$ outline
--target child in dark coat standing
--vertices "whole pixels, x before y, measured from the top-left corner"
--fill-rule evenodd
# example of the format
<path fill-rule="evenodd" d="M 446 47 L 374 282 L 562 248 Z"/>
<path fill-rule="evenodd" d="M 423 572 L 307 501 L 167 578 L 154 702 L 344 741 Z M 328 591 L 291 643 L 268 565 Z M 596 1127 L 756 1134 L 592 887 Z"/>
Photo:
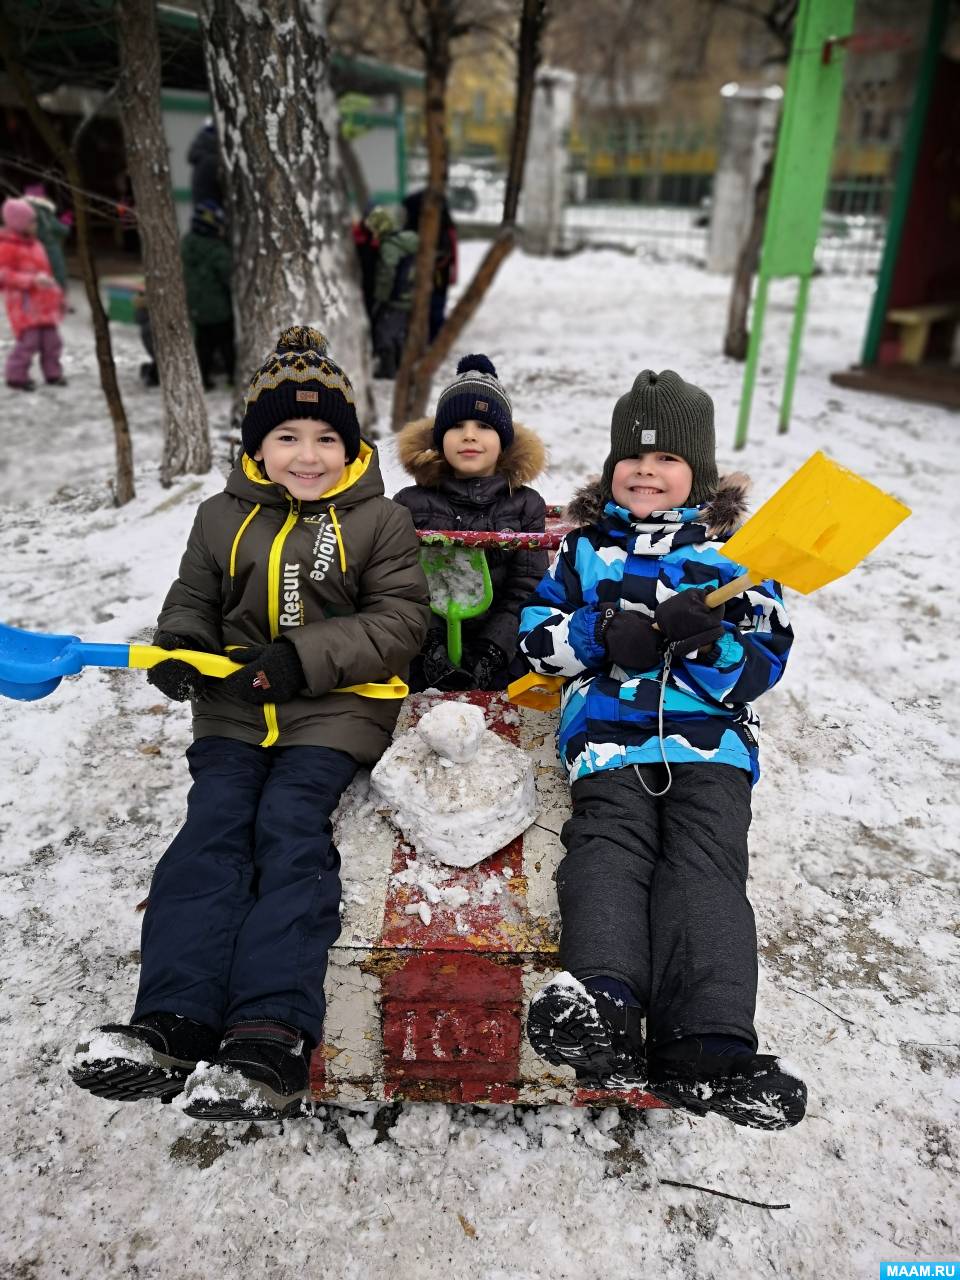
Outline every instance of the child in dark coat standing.
<path fill-rule="evenodd" d="M 746 892 L 751 788 L 758 776 L 758 721 L 750 703 L 780 680 L 793 639 L 779 584 L 768 580 L 716 608 L 705 603 L 709 591 L 746 572 L 719 552 L 743 515 L 746 478 L 717 479 L 711 397 L 673 372 L 644 370 L 614 408 L 610 450 L 600 482 L 582 494 L 570 513 L 581 526 L 568 536 L 521 618 L 521 648 L 537 672 L 565 677 L 559 733 L 559 749 L 571 780 L 573 810 L 560 835 L 567 852 L 556 873 L 561 919 L 560 958 L 565 970 L 532 999 L 527 1028 L 532 1047 L 549 1063 L 573 1066 L 582 1077 L 623 1085 L 647 1079 L 655 1096 L 699 1114 L 714 1111 L 740 1125 L 783 1130 L 803 1118 L 807 1089 L 775 1056 L 759 1054 L 754 1021 L 758 971 L 755 920 Z M 641 1019 L 646 1017 L 647 1056 L 644 1064 Z"/>
<path fill-rule="evenodd" d="M 410 509 L 416 528 L 467 531 L 544 532 L 545 508 L 543 497 L 528 485 L 543 471 L 545 450 L 534 431 L 513 420 L 511 403 L 486 355 L 470 355 L 459 361 L 456 379 L 440 394 L 435 415 L 406 424 L 398 438 L 398 458 L 417 483 L 398 492 L 394 500 Z M 537 550 L 510 551 L 496 548 L 486 550 L 494 594 L 488 613 L 463 624 L 464 653 L 461 665 L 455 668 L 448 657 L 445 628 L 438 623 L 432 627 L 419 658 L 411 666 L 411 689 L 502 689 L 527 667 L 515 668 L 519 611 L 547 567 L 547 552 Z"/>
<path fill-rule="evenodd" d="M 213 389 L 214 361 L 219 356 L 229 384 L 233 382 L 235 365 L 234 327 L 231 288 L 231 251 L 226 239 L 226 222 L 223 208 L 210 199 L 195 206 L 190 230 L 181 240 L 181 254 L 189 315 L 194 325 L 196 350 L 204 389 Z"/>
<path fill-rule="evenodd" d="M 365 225 L 378 244 L 373 283 L 372 340 L 377 363 L 375 377 L 393 379 L 401 361 L 408 330 L 413 298 L 414 270 L 419 238 L 415 230 L 397 229 L 392 213 L 383 206 L 375 206 L 366 217 Z"/>

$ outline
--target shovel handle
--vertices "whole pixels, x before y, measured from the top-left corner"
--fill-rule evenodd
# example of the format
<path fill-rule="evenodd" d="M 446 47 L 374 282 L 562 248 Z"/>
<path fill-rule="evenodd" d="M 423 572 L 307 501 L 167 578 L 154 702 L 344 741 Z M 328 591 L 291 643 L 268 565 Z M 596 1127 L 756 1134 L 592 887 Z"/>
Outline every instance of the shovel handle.
<path fill-rule="evenodd" d="M 722 604 L 728 600 L 744 592 L 759 581 L 751 572 L 747 572 L 705 595 L 704 601 L 708 608 L 712 608 Z M 659 630 L 655 622 L 654 629 Z"/>
<path fill-rule="evenodd" d="M 129 651 L 128 667 L 135 669 L 149 669 L 165 660 L 177 660 L 188 663 L 203 675 L 218 678 L 224 677 L 239 669 L 242 665 L 223 655 L 190 650 L 167 650 L 153 645 L 130 645 Z"/>
<path fill-rule="evenodd" d="M 733 597 L 742 594 L 752 586 L 757 584 L 758 580 L 750 571 L 730 581 L 706 595 L 705 603 L 708 607 L 712 608 L 722 604 Z"/>

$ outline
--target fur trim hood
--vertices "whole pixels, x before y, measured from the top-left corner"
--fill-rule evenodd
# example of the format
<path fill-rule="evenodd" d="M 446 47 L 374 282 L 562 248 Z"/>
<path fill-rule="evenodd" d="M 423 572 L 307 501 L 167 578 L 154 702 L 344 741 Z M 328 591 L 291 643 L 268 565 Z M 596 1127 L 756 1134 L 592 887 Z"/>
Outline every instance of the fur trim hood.
<path fill-rule="evenodd" d="M 701 517 L 697 522 L 704 524 L 710 537 L 730 534 L 742 523 L 747 511 L 747 496 L 752 482 L 745 473 L 736 472 L 719 478 L 717 489 L 710 499 L 700 507 Z M 566 509 L 565 516 L 577 527 L 598 523 L 607 501 L 602 497 L 601 482 L 598 478 L 588 482 L 578 490 Z"/>
<path fill-rule="evenodd" d="M 436 488 L 444 478 L 453 475 L 452 469 L 433 444 L 434 416 L 429 416 L 410 422 L 403 427 L 397 438 L 397 454 L 402 465 L 418 485 L 427 488 Z M 514 420 L 514 440 L 498 457 L 496 474 L 505 476 L 511 491 L 530 483 L 541 473 L 546 463 L 546 452 L 543 443 L 533 430 Z"/>

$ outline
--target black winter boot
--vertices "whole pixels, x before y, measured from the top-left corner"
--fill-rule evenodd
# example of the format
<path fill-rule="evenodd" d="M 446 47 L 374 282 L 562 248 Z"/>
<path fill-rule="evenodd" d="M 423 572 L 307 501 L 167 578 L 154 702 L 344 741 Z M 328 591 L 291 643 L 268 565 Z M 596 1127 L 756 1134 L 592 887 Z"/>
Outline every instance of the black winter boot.
<path fill-rule="evenodd" d="M 133 1101 L 155 1097 L 166 1103 L 180 1093 L 187 1077 L 201 1060 L 213 1060 L 219 1043 L 219 1032 L 204 1024 L 176 1014 L 162 1012 L 142 1016 L 130 1024 L 105 1024 L 77 1047 L 69 1074 L 76 1084 L 98 1096 L 117 1101 Z"/>
<path fill-rule="evenodd" d="M 638 1007 L 618 1003 L 599 993 L 591 993 L 571 974 L 564 972 L 559 974 L 532 998 L 527 1020 L 527 1033 L 530 1044 L 539 1056 L 553 1065 L 574 1067 L 579 1083 L 606 1088 L 640 1088 L 645 1084 L 641 1011 Z"/>
<path fill-rule="evenodd" d="M 696 1040 L 683 1056 L 669 1056 L 669 1046 L 664 1046 L 663 1055 L 651 1054 L 649 1061 L 649 1089 L 658 1099 L 698 1115 L 714 1112 L 738 1125 L 767 1130 L 781 1130 L 798 1124 L 805 1114 L 807 1090 L 803 1081 L 786 1069 L 775 1056 L 746 1053 L 722 1056 L 696 1052 Z"/>
<path fill-rule="evenodd" d="M 297 1028 L 281 1022 L 258 1020 L 234 1025 L 227 1030 L 212 1065 L 194 1073 L 186 1088 L 185 1113 L 195 1118 L 211 1120 L 280 1120 L 302 1113 L 310 1095 L 309 1068 L 312 1045 Z"/>

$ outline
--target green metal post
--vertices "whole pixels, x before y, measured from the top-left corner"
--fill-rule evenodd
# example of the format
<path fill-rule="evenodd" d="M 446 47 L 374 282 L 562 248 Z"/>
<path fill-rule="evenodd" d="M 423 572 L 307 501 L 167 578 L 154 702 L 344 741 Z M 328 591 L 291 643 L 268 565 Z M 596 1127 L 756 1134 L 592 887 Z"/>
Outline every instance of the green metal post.
<path fill-rule="evenodd" d="M 794 386 L 798 363 L 810 283 L 810 276 L 801 276 L 795 307 L 781 407 L 778 433 L 783 434 L 788 431 Z"/>
<path fill-rule="evenodd" d="M 934 0 L 914 99 L 904 139 L 901 159 L 898 167 L 884 250 L 860 362 L 865 366 L 876 363 L 894 273 L 911 196 L 913 180 L 926 122 L 933 85 L 947 18 L 948 0 Z"/>
<path fill-rule="evenodd" d="M 746 443 L 752 396 L 761 341 L 769 281 L 767 276 L 759 275 L 753 314 L 740 409 L 734 445 L 734 449 L 742 449 Z"/>
<path fill-rule="evenodd" d="M 396 135 L 396 157 L 397 175 L 396 188 L 398 195 L 398 202 L 402 202 L 407 193 L 406 186 L 406 125 L 403 95 L 398 93 L 396 97 L 395 125 Z"/>
<path fill-rule="evenodd" d="M 785 431 L 799 356 L 808 281 L 813 269 L 815 248 L 820 227 L 843 88 L 843 60 L 838 48 L 853 28 L 854 0 L 800 0 L 798 9 L 761 252 L 758 286 L 739 417 L 734 448 L 745 446 L 769 279 L 799 276 L 801 283 L 793 324 L 780 427 Z"/>

